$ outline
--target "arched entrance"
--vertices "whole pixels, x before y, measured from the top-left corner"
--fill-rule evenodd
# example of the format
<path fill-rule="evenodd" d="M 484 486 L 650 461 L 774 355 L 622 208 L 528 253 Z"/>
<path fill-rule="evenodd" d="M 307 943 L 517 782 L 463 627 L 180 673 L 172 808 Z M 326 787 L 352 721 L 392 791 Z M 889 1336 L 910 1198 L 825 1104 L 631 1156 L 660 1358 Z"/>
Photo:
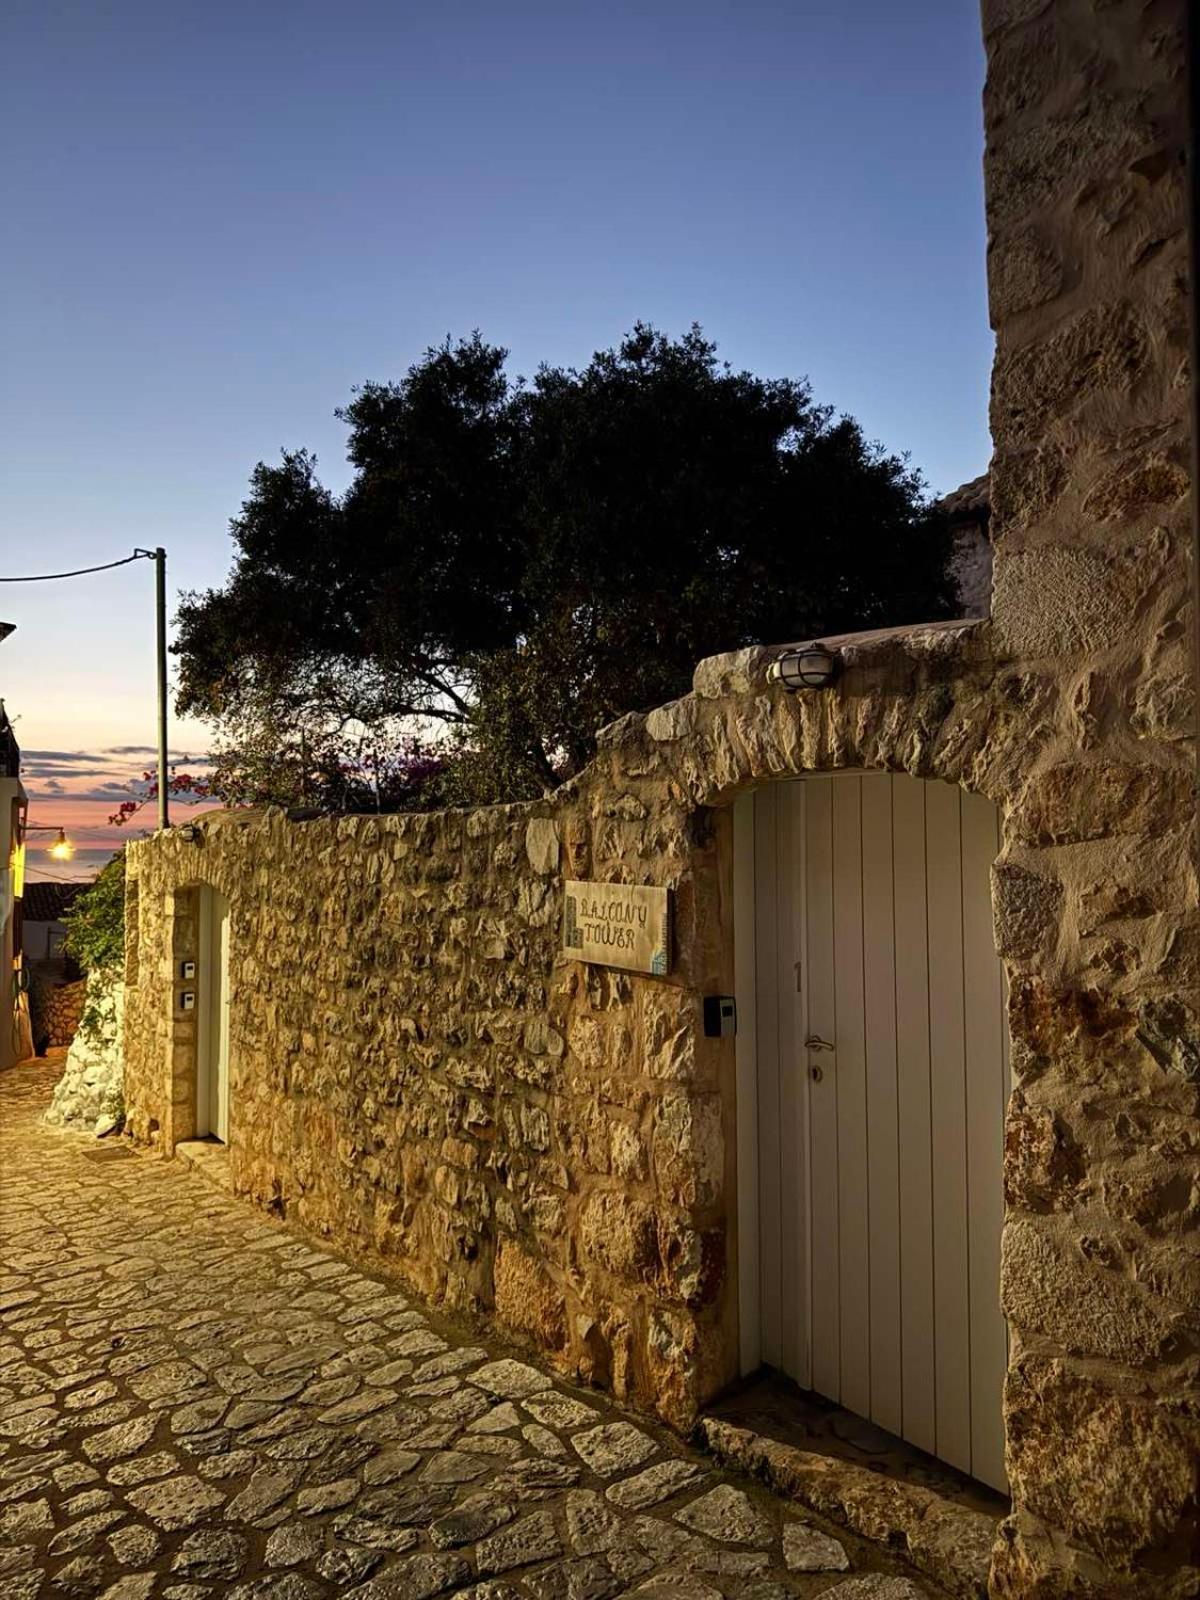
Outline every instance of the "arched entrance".
<path fill-rule="evenodd" d="M 738 1122 L 741 1367 L 747 1373 L 764 1363 L 998 1489 L 1006 1490 L 1001 1409 L 1008 1336 L 999 1305 L 1003 1130 L 1009 1082 L 1003 971 L 993 943 L 989 869 L 999 849 L 998 813 L 990 801 L 946 783 L 883 772 L 824 773 L 771 784 L 740 798 L 735 807 L 735 934 L 738 1001 Z"/>

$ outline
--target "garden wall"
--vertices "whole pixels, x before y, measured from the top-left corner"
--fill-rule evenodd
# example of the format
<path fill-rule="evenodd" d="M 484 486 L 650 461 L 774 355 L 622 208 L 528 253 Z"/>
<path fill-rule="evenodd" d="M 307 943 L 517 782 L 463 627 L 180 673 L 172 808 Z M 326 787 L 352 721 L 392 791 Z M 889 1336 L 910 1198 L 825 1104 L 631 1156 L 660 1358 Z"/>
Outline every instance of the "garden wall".
<path fill-rule="evenodd" d="M 231 903 L 231 1156 L 236 1190 L 355 1251 L 377 1253 L 452 1309 L 489 1311 L 572 1369 L 682 1424 L 737 1371 L 734 1041 L 703 1036 L 701 998 L 733 990 L 731 799 L 754 782 L 818 767 L 885 766 L 964 782 L 997 798 L 1008 794 L 1014 741 L 1024 740 L 1019 683 L 996 682 L 980 623 L 845 641 L 846 678 L 839 694 L 802 700 L 764 687 L 772 651 L 751 651 L 702 663 L 692 696 L 607 729 L 594 767 L 548 802 L 467 812 L 291 823 L 280 811 L 223 813 L 203 819 L 193 841 L 177 830 L 131 846 L 125 1090 L 133 1133 L 169 1149 L 195 1132 L 196 1019 L 181 1009 L 182 962 L 197 959 L 198 886 L 215 886 Z M 665 885 L 675 892 L 673 967 L 664 978 L 589 966 L 561 948 L 565 879 Z"/>
<path fill-rule="evenodd" d="M 290 823 L 280 813 L 227 815 L 203 825 L 203 843 L 186 845 L 177 833 L 131 849 L 140 907 L 140 980 L 129 988 L 126 1091 L 134 1130 L 169 1147 L 194 1131 L 195 1019 L 178 1011 L 177 962 L 195 956 L 196 883 L 215 884 L 231 901 L 231 1147 L 235 1188 L 358 1253 L 379 1252 L 430 1296 L 456 1310 L 488 1310 L 573 1368 L 685 1419 L 700 1381 L 692 1358 L 719 1313 L 724 1179 L 717 1054 L 690 1031 L 696 937 L 685 927 L 683 956 L 672 980 L 649 982 L 559 959 L 562 872 L 582 877 L 653 856 L 640 875 L 686 882 L 715 870 L 715 842 L 700 845 L 666 817 L 648 837 L 634 820 L 636 801 L 616 796 L 593 832 L 574 805 L 499 808 L 475 813 Z M 709 1335 L 708 1360 L 720 1361 L 720 1341 Z"/>

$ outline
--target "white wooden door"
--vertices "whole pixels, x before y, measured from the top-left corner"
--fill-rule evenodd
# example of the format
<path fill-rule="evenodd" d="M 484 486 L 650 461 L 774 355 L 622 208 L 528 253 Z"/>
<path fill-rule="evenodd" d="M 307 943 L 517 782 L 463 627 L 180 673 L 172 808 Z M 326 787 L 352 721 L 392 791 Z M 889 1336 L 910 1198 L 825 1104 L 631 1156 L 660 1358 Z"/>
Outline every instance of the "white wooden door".
<path fill-rule="evenodd" d="M 229 906 L 226 898 L 214 890 L 206 888 L 200 891 L 200 1001 L 197 1046 L 198 1063 L 197 1086 L 197 1135 L 213 1135 L 222 1142 L 228 1142 L 229 1088 Z"/>
<path fill-rule="evenodd" d="M 996 1488 L 1005 1489 L 1001 1401 L 1008 1338 L 999 1303 L 1003 1122 L 1009 1084 L 1003 974 L 992 939 L 989 867 L 999 848 L 997 813 L 991 803 L 946 784 L 875 773 L 824 775 L 771 785 L 740 803 L 734 822 L 740 885 L 734 914 L 739 992 L 739 1163 L 758 1170 L 741 1187 L 743 1367 L 760 1360 Z"/>

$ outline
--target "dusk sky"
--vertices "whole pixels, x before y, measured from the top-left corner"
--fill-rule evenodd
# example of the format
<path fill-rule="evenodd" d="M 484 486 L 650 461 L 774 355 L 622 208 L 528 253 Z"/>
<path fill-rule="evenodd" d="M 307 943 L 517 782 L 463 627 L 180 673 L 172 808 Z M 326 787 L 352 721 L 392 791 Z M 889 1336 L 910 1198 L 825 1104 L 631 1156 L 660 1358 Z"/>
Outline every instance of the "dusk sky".
<path fill-rule="evenodd" d="M 0 29 L 0 193 L 6 225 L 0 390 L 0 576 L 82 566 L 165 544 L 172 592 L 220 583 L 230 564 L 228 530 L 256 461 L 306 444 L 332 487 L 345 486 L 344 431 L 332 414 L 357 382 L 398 377 L 432 343 L 473 330 L 510 349 L 513 373 L 584 362 L 643 318 L 674 334 L 698 320 L 731 364 L 768 376 L 809 376 L 817 399 L 857 416 L 869 436 L 910 457 L 938 493 L 986 469 L 989 362 L 981 160 L 982 53 L 977 7 L 962 0 L 588 3 L 329 3 L 9 0 Z M 67 584 L 0 585 L 0 617 L 18 629 L 0 648 L 0 686 L 26 755 L 32 821 L 66 825 L 88 853 L 113 843 L 102 822 L 151 758 L 154 729 L 152 567 L 144 562 Z M 193 756 L 205 748 L 203 728 L 175 725 L 172 747 Z M 81 852 L 74 870 L 90 872 L 102 857 Z M 33 876 L 65 875 L 43 857 Z"/>

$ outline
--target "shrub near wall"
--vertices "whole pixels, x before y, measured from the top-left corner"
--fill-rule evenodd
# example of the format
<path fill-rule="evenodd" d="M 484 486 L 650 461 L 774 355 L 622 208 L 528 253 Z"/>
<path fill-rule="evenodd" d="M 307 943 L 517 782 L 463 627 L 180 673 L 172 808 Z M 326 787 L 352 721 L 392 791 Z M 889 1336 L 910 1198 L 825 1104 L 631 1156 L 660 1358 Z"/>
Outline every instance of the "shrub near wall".
<path fill-rule="evenodd" d="M 92 1128 L 100 1135 L 119 1129 L 124 1119 L 123 1080 L 124 943 L 126 886 L 124 852 L 118 852 L 105 866 L 94 881 L 79 895 L 67 913 L 65 950 L 86 972 L 86 982 L 62 987 L 73 994 L 74 1023 L 64 1042 L 70 1046 L 46 1119 L 49 1123 Z"/>

